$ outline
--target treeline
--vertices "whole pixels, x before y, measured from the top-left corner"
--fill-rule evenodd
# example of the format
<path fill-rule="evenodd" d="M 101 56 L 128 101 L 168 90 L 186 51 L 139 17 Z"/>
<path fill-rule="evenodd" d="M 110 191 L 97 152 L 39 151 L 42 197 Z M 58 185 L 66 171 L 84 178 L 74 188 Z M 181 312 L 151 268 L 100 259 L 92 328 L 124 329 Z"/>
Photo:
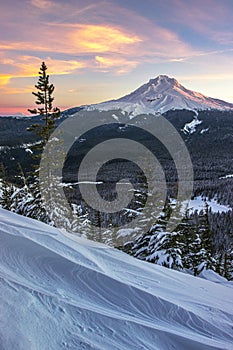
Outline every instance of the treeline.
<path fill-rule="evenodd" d="M 127 242 L 119 248 L 125 252 L 139 259 L 164 266 L 170 268 L 181 270 L 186 269 L 197 277 L 204 269 L 209 269 L 213 270 L 229 280 L 233 280 L 233 249 L 232 240 L 233 236 L 232 231 L 222 230 L 218 227 L 218 233 L 214 234 L 213 230 L 217 216 L 221 215 L 224 221 L 228 215 L 232 215 L 232 213 L 212 214 L 206 202 L 205 209 L 199 213 L 196 211 L 192 213 L 187 212 L 182 220 L 172 232 L 167 230 L 167 225 L 172 211 L 171 204 L 167 201 L 163 212 L 153 227 L 149 230 L 144 232 L 135 239 Z"/>
<path fill-rule="evenodd" d="M 93 240 L 105 243 L 114 246 L 139 259 L 154 263 L 170 268 L 181 270 L 187 269 L 191 273 L 197 275 L 205 269 L 211 269 L 228 279 L 233 279 L 233 215 L 232 211 L 213 214 L 206 201 L 205 209 L 199 212 L 186 212 L 182 220 L 172 232 L 167 230 L 167 224 L 171 216 L 173 203 L 167 200 L 161 215 L 157 218 L 154 212 L 150 212 L 155 216 L 149 219 L 155 222 L 148 231 L 147 227 L 148 213 L 143 213 L 143 207 L 145 203 L 145 196 L 141 195 L 139 190 L 135 190 L 138 205 L 117 215 L 102 213 L 90 209 L 81 200 L 80 204 L 69 202 L 72 215 L 67 212 L 67 208 L 63 206 L 61 199 L 57 196 L 51 197 L 50 207 L 44 207 L 39 188 L 38 180 L 24 177 L 23 168 L 19 167 L 21 186 L 17 187 L 8 183 L 4 175 L 4 167 L 1 167 L 1 185 L 0 204 L 3 208 L 25 216 L 39 220 L 48 224 L 62 227 L 71 232 L 75 232 Z M 129 234 L 127 238 L 122 241 L 119 227 L 137 216 L 139 230 Z M 105 191 L 105 197 L 113 200 L 113 191 Z"/>

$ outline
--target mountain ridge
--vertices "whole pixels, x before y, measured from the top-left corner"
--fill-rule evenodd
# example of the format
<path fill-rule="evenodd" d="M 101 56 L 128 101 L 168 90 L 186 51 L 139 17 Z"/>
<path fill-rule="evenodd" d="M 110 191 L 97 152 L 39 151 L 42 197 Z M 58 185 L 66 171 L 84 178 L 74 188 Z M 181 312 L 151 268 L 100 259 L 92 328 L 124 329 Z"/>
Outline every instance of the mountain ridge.
<path fill-rule="evenodd" d="M 181 110 L 183 109 L 196 111 L 213 109 L 218 110 L 233 110 L 233 103 L 226 102 L 222 100 L 206 96 L 199 92 L 196 92 L 188 89 L 179 83 L 175 78 L 171 78 L 166 75 L 160 75 L 144 84 L 132 92 L 120 98 L 100 103 L 83 106 L 86 110 L 91 110 L 95 109 L 102 110 L 120 109 L 133 115 L 142 114 L 144 113 L 149 114 L 164 113 L 170 110 Z"/>

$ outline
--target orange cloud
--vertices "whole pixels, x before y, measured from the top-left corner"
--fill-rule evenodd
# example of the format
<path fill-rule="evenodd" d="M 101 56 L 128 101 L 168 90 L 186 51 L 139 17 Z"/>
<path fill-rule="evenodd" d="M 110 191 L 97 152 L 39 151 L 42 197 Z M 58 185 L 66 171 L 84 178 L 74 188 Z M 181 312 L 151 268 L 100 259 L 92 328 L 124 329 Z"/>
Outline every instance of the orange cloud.
<path fill-rule="evenodd" d="M 15 95 L 28 93 L 28 94 L 32 92 L 34 88 L 34 86 L 32 85 L 27 87 L 21 88 L 9 87 L 5 87 L 3 91 L 5 95 L 10 95 L 14 94 Z"/>
<path fill-rule="evenodd" d="M 93 52 L 91 53 L 109 52 L 107 51 L 115 52 L 127 45 L 131 45 L 142 41 L 138 36 L 131 34 L 127 34 L 121 29 L 120 29 L 105 25 L 91 25 L 78 25 L 76 29 L 69 34 L 69 37 L 71 41 L 76 47 L 81 49 L 81 52 Z"/>
<path fill-rule="evenodd" d="M 107 57 L 99 56 L 95 56 L 95 59 L 100 69 L 107 69 L 116 68 L 116 72 L 117 74 L 121 74 L 126 73 L 130 71 L 138 65 L 138 63 L 137 61 L 133 61 L 125 58 L 113 57 Z"/>
<path fill-rule="evenodd" d="M 47 0 L 32 0 L 30 1 L 31 5 L 32 5 L 40 9 L 47 9 L 47 8 L 55 5 L 56 4 L 51 1 Z"/>
<path fill-rule="evenodd" d="M 33 38 L 32 36 L 28 42 L 23 40 L 19 42 L 8 42 L 0 41 L 0 49 L 5 50 L 11 50 L 22 51 L 22 48 L 29 51 L 44 52 L 61 52 L 71 54 L 77 53 L 80 55 L 88 53 L 119 52 L 119 51 L 124 52 L 125 48 L 142 42 L 142 40 L 139 36 L 126 32 L 122 28 L 118 28 L 108 25 L 100 25 L 80 24 L 76 25 L 62 24 L 56 24 L 54 25 L 45 23 L 39 34 L 36 28 L 33 34 L 36 36 L 37 45 L 32 44 Z M 46 41 L 43 40 L 46 36 Z"/>
<path fill-rule="evenodd" d="M 27 41 L 11 42 L 7 42 L 1 41 L 0 44 L 0 49 L 3 50 L 9 51 L 13 50 L 18 51 L 22 51 L 22 47 L 24 50 L 35 51 L 49 51 L 49 46 L 46 46 L 39 43 L 38 42 L 36 46 L 33 45 L 31 41 L 25 42 Z M 50 48 L 51 50 L 51 47 Z"/>
<path fill-rule="evenodd" d="M 12 77 L 11 75 L 0 75 L 0 86 L 4 86 L 7 85 Z"/>
<path fill-rule="evenodd" d="M 40 58 L 32 56 L 21 56 L 14 60 L 10 59 L 3 59 L 1 63 L 10 65 L 16 71 L 13 73 L 8 75 L 4 75 L 0 76 L 0 84 L 3 85 L 9 83 L 10 79 L 14 78 L 33 77 L 38 76 L 38 72 L 41 65 L 42 60 Z M 86 66 L 85 62 L 78 61 L 72 60 L 56 60 L 49 58 L 45 59 L 47 65 L 49 69 L 50 74 L 61 75 L 68 74 L 76 70 L 84 68 Z"/>
<path fill-rule="evenodd" d="M 85 63 L 80 61 L 70 60 L 56 60 L 49 58 L 45 58 L 46 64 L 49 68 L 49 70 L 50 74 L 59 75 L 69 74 L 70 73 L 75 70 L 80 69 L 85 67 Z M 29 56 L 22 56 L 19 61 L 20 62 L 16 63 L 18 70 L 18 75 L 15 77 L 31 77 L 38 76 L 38 70 L 41 64 L 41 59 L 37 57 Z"/>

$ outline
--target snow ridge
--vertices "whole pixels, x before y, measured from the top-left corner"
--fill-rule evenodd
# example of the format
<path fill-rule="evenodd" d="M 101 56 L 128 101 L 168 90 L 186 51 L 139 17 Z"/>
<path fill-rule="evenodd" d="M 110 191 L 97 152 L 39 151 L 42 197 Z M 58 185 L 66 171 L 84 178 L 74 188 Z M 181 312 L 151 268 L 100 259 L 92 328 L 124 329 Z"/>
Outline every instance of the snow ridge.
<path fill-rule="evenodd" d="M 0 292 L 1 308 L 0 331 L 0 348 L 21 350 L 42 349 L 126 350 L 133 349 L 185 350 L 190 349 L 206 350 L 221 349 L 232 349 L 233 338 L 232 329 L 233 316 L 232 289 L 220 283 L 215 283 L 137 260 L 115 249 L 63 232 L 39 222 L 0 209 Z"/>

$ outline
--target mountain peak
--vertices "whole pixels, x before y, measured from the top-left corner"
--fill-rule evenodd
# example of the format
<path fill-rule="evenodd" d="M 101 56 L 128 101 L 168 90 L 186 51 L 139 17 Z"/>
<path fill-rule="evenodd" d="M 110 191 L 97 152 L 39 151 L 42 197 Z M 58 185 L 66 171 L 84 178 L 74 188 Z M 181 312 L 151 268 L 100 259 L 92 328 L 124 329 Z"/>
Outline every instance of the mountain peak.
<path fill-rule="evenodd" d="M 167 83 L 172 85 L 177 84 L 179 84 L 177 80 L 174 78 L 172 78 L 166 75 L 160 75 L 155 78 L 153 78 L 149 80 L 149 84 L 156 84 Z"/>
<path fill-rule="evenodd" d="M 200 110 L 214 109 L 225 110 L 233 109 L 233 104 L 221 100 L 208 97 L 198 92 L 195 92 L 186 88 L 177 81 L 177 80 L 166 75 L 160 75 L 155 78 L 151 79 L 146 83 L 131 93 L 116 100 L 106 102 L 90 106 L 91 108 L 95 108 L 103 110 L 117 109 L 121 109 L 134 115 L 146 113 L 152 113 L 154 114 L 158 112 L 163 113 L 169 110 L 175 109 L 180 110 L 184 109 L 197 111 Z"/>

